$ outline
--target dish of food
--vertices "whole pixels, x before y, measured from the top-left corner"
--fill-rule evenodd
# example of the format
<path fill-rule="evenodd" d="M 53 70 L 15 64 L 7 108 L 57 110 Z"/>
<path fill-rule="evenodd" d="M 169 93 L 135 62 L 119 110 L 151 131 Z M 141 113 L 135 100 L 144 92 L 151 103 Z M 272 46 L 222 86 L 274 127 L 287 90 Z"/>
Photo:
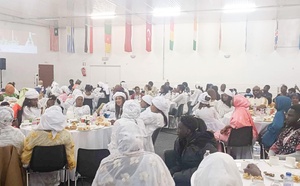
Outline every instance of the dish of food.
<path fill-rule="evenodd" d="M 102 116 L 98 117 L 97 117 L 95 121 L 95 125 L 100 126 L 111 126 L 111 124 L 107 119 Z"/>
<path fill-rule="evenodd" d="M 86 126 L 78 126 L 77 129 L 79 131 L 87 131 L 91 130 L 90 126 L 88 125 Z"/>
<path fill-rule="evenodd" d="M 269 179 L 274 180 L 283 181 L 284 177 L 284 174 L 283 174 L 276 172 L 272 173 L 274 172 L 268 172 L 264 171 L 263 174 L 264 172 L 264 177 Z"/>
<path fill-rule="evenodd" d="M 71 126 L 66 126 L 65 129 L 70 130 L 76 130 L 77 128 L 77 126 L 75 125 L 69 125 Z"/>

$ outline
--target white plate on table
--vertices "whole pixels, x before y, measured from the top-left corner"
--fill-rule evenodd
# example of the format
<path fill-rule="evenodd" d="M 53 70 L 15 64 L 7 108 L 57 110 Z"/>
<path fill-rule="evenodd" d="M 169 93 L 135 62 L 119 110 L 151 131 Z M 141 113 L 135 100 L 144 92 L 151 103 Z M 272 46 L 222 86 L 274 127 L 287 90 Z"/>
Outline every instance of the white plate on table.
<path fill-rule="evenodd" d="M 266 175 L 263 173 L 262 173 L 265 178 L 272 180 L 277 180 L 281 182 L 285 179 L 281 178 L 280 174 L 281 176 L 281 174 L 285 175 L 283 173 L 275 172 L 267 172 L 269 173 L 273 173 L 274 175 L 274 177 Z"/>
<path fill-rule="evenodd" d="M 297 165 L 297 161 L 293 167 L 292 165 L 285 163 L 284 165 L 285 167 L 293 169 L 298 169 Z"/>
<path fill-rule="evenodd" d="M 32 125 L 32 123 L 21 123 L 22 126 L 28 126 Z"/>

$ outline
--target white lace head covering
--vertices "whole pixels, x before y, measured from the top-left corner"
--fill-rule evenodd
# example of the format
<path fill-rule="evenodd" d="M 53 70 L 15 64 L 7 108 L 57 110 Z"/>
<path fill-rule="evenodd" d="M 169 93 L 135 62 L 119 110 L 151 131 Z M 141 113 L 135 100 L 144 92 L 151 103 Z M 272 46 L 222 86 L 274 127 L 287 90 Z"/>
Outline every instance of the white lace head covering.
<path fill-rule="evenodd" d="M 139 105 L 138 101 L 134 100 L 127 100 L 123 105 L 123 112 L 121 118 L 136 119 L 140 116 L 141 109 L 140 107 L 140 103 Z"/>
<path fill-rule="evenodd" d="M 191 186 L 216 186 L 220 185 L 225 186 L 241 186 L 243 185 L 239 171 L 232 157 L 225 153 L 217 152 L 212 154 L 211 154 L 202 160 L 196 172 L 192 175 L 191 180 Z"/>
<path fill-rule="evenodd" d="M 34 89 L 30 88 L 25 94 L 25 98 L 30 99 L 38 99 L 39 95 L 39 93 Z"/>
<path fill-rule="evenodd" d="M 65 94 L 70 94 L 70 88 L 69 90 L 68 86 L 62 86 L 61 88 L 62 92 L 67 93 Z"/>
<path fill-rule="evenodd" d="M 78 97 L 82 97 L 84 100 L 84 96 L 81 92 L 80 94 L 76 94 L 74 98 L 74 100 L 75 102 Z"/>
<path fill-rule="evenodd" d="M 224 93 L 222 94 L 225 94 L 233 98 L 234 97 L 234 93 L 227 89 L 226 89 Z"/>
<path fill-rule="evenodd" d="M 156 96 L 158 97 L 154 97 L 152 100 L 152 104 L 158 109 L 163 112 L 166 117 L 168 118 L 168 114 L 169 112 L 170 106 L 167 100 L 162 96 Z"/>
<path fill-rule="evenodd" d="M 41 117 L 40 123 L 39 124 L 37 128 L 37 130 L 51 130 L 52 134 L 52 139 L 54 139 L 58 131 L 59 132 L 65 129 L 66 123 L 66 117 L 63 115 L 62 110 L 59 106 L 52 106 L 47 109 L 46 109 L 44 114 Z"/>
<path fill-rule="evenodd" d="M 205 104 L 209 104 L 209 100 L 208 102 L 205 98 L 207 97 L 211 98 L 211 96 L 206 92 L 202 93 L 199 97 L 199 102 Z"/>
<path fill-rule="evenodd" d="M 153 104 L 152 103 L 152 99 L 154 98 L 150 95 L 144 95 L 142 98 L 143 102 L 144 101 L 149 105 Z"/>
<path fill-rule="evenodd" d="M 6 126 L 10 126 L 12 124 L 14 116 L 14 112 L 13 111 L 10 107 L 4 106 L 0 106 L 0 128 L 5 128 Z"/>

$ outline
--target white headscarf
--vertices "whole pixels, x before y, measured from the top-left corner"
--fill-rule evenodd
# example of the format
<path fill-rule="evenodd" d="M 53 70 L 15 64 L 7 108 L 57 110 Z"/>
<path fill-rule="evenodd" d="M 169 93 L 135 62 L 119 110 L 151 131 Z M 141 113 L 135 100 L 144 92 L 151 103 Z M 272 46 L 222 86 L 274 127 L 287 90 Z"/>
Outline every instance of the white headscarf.
<path fill-rule="evenodd" d="M 70 94 L 70 88 L 69 90 L 68 86 L 62 86 L 61 89 L 64 93 L 69 94 Z"/>
<path fill-rule="evenodd" d="M 44 114 L 41 117 L 40 123 L 39 124 L 37 128 L 37 130 L 51 130 L 52 132 L 52 139 L 54 139 L 58 131 L 59 132 L 60 132 L 65 128 L 66 124 L 66 117 L 63 115 L 62 110 L 59 106 L 52 106 L 47 109 L 46 109 Z"/>
<path fill-rule="evenodd" d="M 226 91 L 222 94 L 225 94 L 233 98 L 234 97 L 234 93 L 227 89 L 228 90 L 224 90 Z"/>
<path fill-rule="evenodd" d="M 141 109 L 139 104 L 138 101 L 134 100 L 127 100 L 123 105 L 123 112 L 121 118 L 136 119 L 140 116 Z"/>
<path fill-rule="evenodd" d="M 82 94 L 82 91 L 78 89 L 74 89 L 72 93 L 73 98 L 74 97 L 79 94 L 79 95 Z"/>
<path fill-rule="evenodd" d="M 59 84 L 57 82 L 53 81 L 51 85 L 51 89 L 52 88 L 57 86 L 58 88 Z"/>
<path fill-rule="evenodd" d="M 0 109 L 0 128 L 5 128 L 6 126 L 10 126 L 12 124 L 14 116 L 14 114 L 13 110 L 9 107 L 5 106 L 1 106 Z"/>
<path fill-rule="evenodd" d="M 205 104 L 209 104 L 209 100 L 208 102 L 205 98 L 207 97 L 211 98 L 211 96 L 206 92 L 202 93 L 199 97 L 199 102 Z"/>
<path fill-rule="evenodd" d="M 239 171 L 232 157 L 225 153 L 217 152 L 212 154 L 211 154 L 202 160 L 196 172 L 192 175 L 191 180 L 191 186 L 216 186 L 220 185 L 225 186 L 241 186 L 243 185 Z"/>
<path fill-rule="evenodd" d="M 25 98 L 30 99 L 38 99 L 39 95 L 39 94 L 35 89 L 31 89 L 31 87 L 25 94 Z"/>
<path fill-rule="evenodd" d="M 149 106 L 150 104 L 151 106 L 152 102 L 153 97 L 149 95 L 144 95 L 142 98 L 143 102 L 144 100 Z"/>
<path fill-rule="evenodd" d="M 116 99 L 114 98 L 121 96 L 119 97 L 123 97 L 126 101 L 126 97 L 125 93 L 121 92 L 116 92 L 113 96 L 114 101 Z"/>
<path fill-rule="evenodd" d="M 166 117 L 168 118 L 168 114 L 169 112 L 170 106 L 168 102 L 165 98 L 161 96 L 156 96 L 158 97 L 154 97 L 152 100 L 152 104 L 158 109 L 163 112 Z"/>
<path fill-rule="evenodd" d="M 105 91 L 108 96 L 109 93 L 109 86 L 106 84 L 102 82 L 98 82 L 98 86 L 104 90 L 102 91 Z"/>
<path fill-rule="evenodd" d="M 74 100 L 75 102 L 78 97 L 82 97 L 84 100 L 84 96 L 81 92 L 80 94 L 76 94 L 74 98 Z"/>
<path fill-rule="evenodd" d="M 51 94 L 56 96 L 57 97 L 62 94 L 62 90 L 57 86 L 53 86 L 55 87 L 52 87 L 51 92 Z"/>

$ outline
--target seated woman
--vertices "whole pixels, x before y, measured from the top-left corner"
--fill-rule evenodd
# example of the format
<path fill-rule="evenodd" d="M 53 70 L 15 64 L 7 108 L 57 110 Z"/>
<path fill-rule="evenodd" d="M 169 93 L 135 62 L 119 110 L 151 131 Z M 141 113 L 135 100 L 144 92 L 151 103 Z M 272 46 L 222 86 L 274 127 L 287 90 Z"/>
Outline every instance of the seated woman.
<path fill-rule="evenodd" d="M 285 119 L 285 115 L 291 106 L 291 99 L 285 96 L 277 96 L 275 99 L 275 107 L 277 111 L 274 118 L 272 123 L 269 125 L 268 126 L 266 131 L 263 135 L 262 138 L 262 142 L 265 148 L 270 148 L 277 139 L 280 132 L 284 125 Z"/>
<path fill-rule="evenodd" d="M 175 90 L 174 90 L 176 94 L 172 98 L 171 102 L 177 103 L 176 104 L 176 108 L 177 108 L 181 105 L 187 104 L 188 96 L 185 92 L 184 93 L 185 88 L 184 86 L 180 84 L 180 86 L 179 84 Z"/>
<path fill-rule="evenodd" d="M 92 91 L 93 91 L 93 86 L 88 84 L 85 87 L 85 92 L 83 93 L 84 99 L 83 105 L 84 103 L 84 105 L 88 105 L 90 109 L 90 113 L 91 115 L 97 103 L 95 102 L 97 101 L 96 97 Z"/>
<path fill-rule="evenodd" d="M 157 128 L 166 126 L 168 123 L 168 117 L 169 105 L 167 101 L 164 97 L 158 96 L 152 99 L 152 105 L 145 110 L 145 111 L 141 113 L 140 118 L 144 123 L 146 128 L 147 136 L 151 137 L 153 133 Z"/>
<path fill-rule="evenodd" d="M 84 96 L 81 94 L 77 94 L 75 97 L 75 104 L 73 106 L 69 107 L 67 111 L 67 115 L 68 119 L 76 118 L 79 119 L 83 116 L 85 115 L 89 115 L 90 113 L 90 109 L 88 105 L 83 105 L 84 100 Z"/>
<path fill-rule="evenodd" d="M 76 165 L 75 166 L 74 144 L 71 135 L 68 131 L 64 129 L 66 125 L 66 119 L 62 112 L 61 108 L 58 106 L 53 106 L 48 108 L 42 116 L 39 124 L 36 130 L 30 132 L 26 139 L 25 139 L 23 152 L 21 158 L 22 163 L 25 165 L 29 165 L 31 159 L 33 148 L 36 146 L 48 146 L 61 145 L 65 145 L 66 152 L 67 156 L 68 166 L 70 170 L 74 169 Z M 60 181 L 59 174 L 61 173 L 57 170 L 56 172 L 33 174 L 30 177 L 30 185 L 59 185 Z"/>
<path fill-rule="evenodd" d="M 69 86 L 63 86 L 60 88 L 62 92 L 63 93 L 59 95 L 58 98 L 61 102 L 62 103 L 63 103 L 67 100 L 69 93 L 70 95 L 70 91 L 68 87 Z"/>
<path fill-rule="evenodd" d="M 22 121 L 27 120 L 32 120 L 38 118 L 40 118 L 42 110 L 41 107 L 38 102 L 39 94 L 35 89 L 29 89 L 25 94 L 25 100 L 24 100 L 20 114 L 22 115 Z"/>
<path fill-rule="evenodd" d="M 159 96 L 162 96 L 168 100 L 170 100 L 171 96 L 170 92 L 170 88 L 168 86 L 164 85 L 162 85 L 159 92 Z"/>
<path fill-rule="evenodd" d="M 14 114 L 12 109 L 10 107 L 4 106 L 0 106 L 0 147 L 9 146 L 13 145 L 12 146 L 16 147 L 17 150 L 20 156 L 22 151 L 25 137 L 23 133 L 18 129 L 11 126 L 14 118 Z"/>
<path fill-rule="evenodd" d="M 149 106 L 153 103 L 152 102 L 153 97 L 149 95 L 146 95 L 142 97 L 140 104 L 141 108 L 141 112 L 145 111 L 148 107 L 151 107 Z"/>
<path fill-rule="evenodd" d="M 200 103 L 198 109 L 194 111 L 193 115 L 204 120 L 207 126 L 208 130 L 214 131 L 220 130 L 226 126 L 220 121 L 219 116 L 217 112 L 213 106 L 212 108 L 209 104 L 210 96 L 206 92 L 202 94 L 201 94 L 199 98 Z"/>
<path fill-rule="evenodd" d="M 294 105 L 288 110 L 286 118 L 286 125 L 287 125 L 280 134 L 277 141 L 272 145 L 269 151 L 269 156 L 276 155 L 277 155 L 281 158 L 285 158 L 287 156 L 293 156 L 299 159 L 300 155 L 300 105 Z"/>
<path fill-rule="evenodd" d="M 165 155 L 165 161 L 174 180 L 177 185 L 190 185 L 190 180 L 192 175 L 196 170 L 203 158 L 204 153 L 208 150 L 212 153 L 217 151 L 216 146 L 216 142 L 212 133 L 208 131 L 202 131 L 198 124 L 203 122 L 196 121 L 198 120 L 192 116 L 182 116 L 178 128 L 177 133 L 178 137 L 175 142 L 173 151 L 166 151 L 164 155 Z"/>
<path fill-rule="evenodd" d="M 221 100 L 218 101 L 215 106 L 214 106 L 216 110 L 220 117 L 221 118 L 223 118 L 225 114 L 230 112 L 234 110 L 234 108 L 232 104 L 233 93 L 229 90 L 227 90 L 222 94 L 221 95 Z"/>
<path fill-rule="evenodd" d="M 120 119 L 123 111 L 122 110 L 123 105 L 126 99 L 127 98 L 125 93 L 123 92 L 117 92 L 113 95 L 113 99 L 115 100 L 109 102 L 103 106 L 103 107 L 100 111 L 100 115 L 103 115 L 107 117 L 115 120 Z"/>
<path fill-rule="evenodd" d="M 253 128 L 253 140 L 257 139 L 258 133 L 255 126 L 252 118 L 250 114 L 248 109 L 250 105 L 248 99 L 241 95 L 235 95 L 233 99 L 233 104 L 235 108 L 231 117 L 230 121 L 230 125 L 225 126 L 222 130 L 215 132 L 214 135 L 217 140 L 221 140 L 225 142 L 227 142 L 232 128 L 236 129 L 248 126 L 252 126 Z"/>
<path fill-rule="evenodd" d="M 140 92 L 140 88 L 141 87 L 137 86 L 134 88 L 134 92 L 130 97 L 130 99 L 134 99 L 140 101 L 141 101 L 141 99 L 144 95 L 144 94 Z"/>
<path fill-rule="evenodd" d="M 200 164 L 197 170 L 193 174 L 191 178 L 191 186 L 242 186 L 243 184 L 240 174 L 240 173 L 234 160 L 231 156 L 225 153 L 217 152 L 212 154 L 211 154 L 204 159 Z"/>
<path fill-rule="evenodd" d="M 125 185 L 148 186 L 175 186 L 174 182 L 167 168 L 162 160 L 159 156 L 154 153 L 144 151 L 143 142 L 143 134 L 140 129 L 136 127 L 136 123 L 131 121 L 126 121 L 124 124 L 118 127 L 116 133 L 118 134 L 116 137 L 117 146 L 117 150 L 116 154 L 111 154 L 106 158 L 102 160 L 98 170 L 91 186 L 101 186 L 108 185 L 121 186 Z"/>

